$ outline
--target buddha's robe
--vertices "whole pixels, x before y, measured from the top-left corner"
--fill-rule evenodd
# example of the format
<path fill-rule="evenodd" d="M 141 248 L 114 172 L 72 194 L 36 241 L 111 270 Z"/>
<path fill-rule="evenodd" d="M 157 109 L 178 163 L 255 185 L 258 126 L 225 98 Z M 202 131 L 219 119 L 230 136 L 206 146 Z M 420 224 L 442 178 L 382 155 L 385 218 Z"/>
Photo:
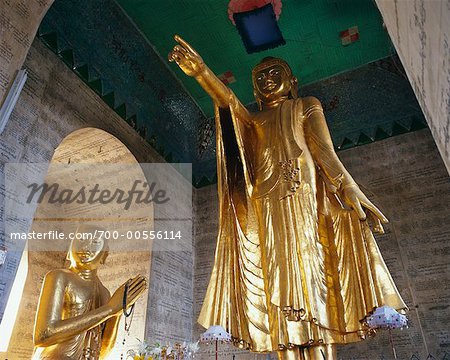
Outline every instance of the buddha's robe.
<path fill-rule="evenodd" d="M 48 278 L 54 279 L 67 279 L 64 287 L 62 290 L 57 286 L 53 286 L 59 291 L 63 292 L 62 296 L 55 295 L 55 301 L 63 301 L 57 306 L 62 308 L 62 315 L 61 320 L 72 318 L 83 315 L 103 305 L 102 296 L 108 290 L 101 284 L 99 279 L 87 282 L 69 270 L 54 270 L 51 274 L 47 274 L 44 283 Z M 37 347 L 33 359 L 40 360 L 99 360 L 102 342 L 102 324 L 89 330 L 80 333 L 60 343 L 41 348 Z M 60 276 L 54 274 L 61 274 Z"/>
<path fill-rule="evenodd" d="M 254 114 L 248 119 L 239 118 L 233 105 L 228 109 L 216 108 L 216 129 L 219 208 L 219 231 L 214 266 L 198 322 L 206 328 L 215 324 L 221 325 L 231 333 L 236 344 L 254 351 L 274 351 L 301 345 L 345 343 L 361 340 L 367 330 L 363 321 L 377 306 L 387 305 L 400 310 L 406 308 L 397 290 L 366 221 L 360 221 L 355 211 L 347 208 L 339 200 L 342 180 L 330 177 L 326 167 L 344 168 L 337 157 L 322 162 L 315 159 L 311 150 L 315 149 L 315 157 L 326 146 L 320 137 L 310 133 L 306 124 L 311 114 L 322 111 L 316 100 L 295 99 L 286 101 L 276 109 Z"/>

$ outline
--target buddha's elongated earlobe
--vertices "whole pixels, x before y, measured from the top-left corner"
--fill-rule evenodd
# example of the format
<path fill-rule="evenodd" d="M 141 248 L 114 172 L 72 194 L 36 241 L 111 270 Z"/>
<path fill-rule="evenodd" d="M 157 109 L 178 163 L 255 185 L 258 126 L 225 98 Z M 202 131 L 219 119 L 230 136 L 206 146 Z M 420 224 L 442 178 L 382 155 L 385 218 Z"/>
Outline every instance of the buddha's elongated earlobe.
<path fill-rule="evenodd" d="M 291 90 L 290 92 L 292 99 L 297 99 L 298 97 L 298 81 L 296 77 L 292 77 L 291 80 Z"/>
<path fill-rule="evenodd" d="M 262 102 L 258 96 L 256 91 L 254 91 L 254 96 L 258 107 L 258 111 L 259 109 L 261 112 L 262 108 Z"/>

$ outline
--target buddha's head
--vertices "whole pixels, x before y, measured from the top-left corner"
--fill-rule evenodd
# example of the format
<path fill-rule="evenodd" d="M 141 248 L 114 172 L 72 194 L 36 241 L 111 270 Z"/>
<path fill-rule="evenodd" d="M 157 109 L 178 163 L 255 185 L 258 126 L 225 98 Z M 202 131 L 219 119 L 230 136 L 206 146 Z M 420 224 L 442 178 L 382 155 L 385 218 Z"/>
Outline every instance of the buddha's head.
<path fill-rule="evenodd" d="M 71 242 L 67 257 L 70 262 L 72 267 L 82 268 L 88 270 L 95 270 L 99 265 L 104 263 L 108 254 L 108 243 L 103 234 L 105 234 L 105 230 L 95 226 L 83 224 L 79 226 L 74 234 L 74 238 Z"/>
<path fill-rule="evenodd" d="M 266 57 L 252 69 L 252 78 L 255 98 L 260 108 L 262 104 L 268 104 L 283 98 L 297 98 L 297 79 L 293 76 L 292 71 L 287 62 L 281 59 L 272 57 Z"/>

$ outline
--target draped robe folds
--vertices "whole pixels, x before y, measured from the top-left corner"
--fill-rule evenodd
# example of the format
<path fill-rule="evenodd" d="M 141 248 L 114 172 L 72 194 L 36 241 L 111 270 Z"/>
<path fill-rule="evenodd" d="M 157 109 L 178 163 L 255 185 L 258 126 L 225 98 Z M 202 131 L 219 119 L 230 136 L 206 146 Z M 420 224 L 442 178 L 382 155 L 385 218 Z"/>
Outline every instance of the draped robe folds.
<path fill-rule="evenodd" d="M 99 360 L 102 343 L 102 325 L 98 325 L 86 331 L 83 331 L 76 335 L 62 342 L 44 347 L 36 347 L 32 360 Z M 64 300 L 62 320 L 83 315 L 98 308 L 102 305 L 100 290 L 101 284 L 99 279 L 96 279 L 93 284 L 89 285 L 89 290 L 87 292 L 81 291 L 77 291 L 77 287 L 70 284 L 64 290 Z M 84 281 L 77 275 L 68 270 L 62 270 L 78 281 Z"/>
<path fill-rule="evenodd" d="M 361 340 L 367 330 L 363 321 L 377 306 L 387 305 L 400 310 L 406 308 L 397 290 L 366 221 L 360 221 L 355 211 L 344 209 L 335 198 L 340 195 L 332 193 L 327 185 L 331 180 L 317 167 L 309 150 L 304 132 L 306 119 L 302 99 L 284 101 L 269 117 L 255 116 L 251 123 L 238 118 L 232 104 L 227 110 L 216 106 L 216 127 L 219 212 L 219 231 L 213 271 L 198 321 L 202 326 L 221 325 L 230 332 L 237 346 L 260 352 L 282 350 L 297 345 L 302 346 L 353 342 Z"/>

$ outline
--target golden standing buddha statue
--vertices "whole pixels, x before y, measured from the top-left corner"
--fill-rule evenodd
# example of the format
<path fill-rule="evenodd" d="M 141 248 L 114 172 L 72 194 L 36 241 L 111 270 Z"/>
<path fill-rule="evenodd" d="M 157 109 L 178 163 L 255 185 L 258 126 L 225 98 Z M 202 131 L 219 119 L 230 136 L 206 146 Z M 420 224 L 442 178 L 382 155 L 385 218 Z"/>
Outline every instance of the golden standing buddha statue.
<path fill-rule="evenodd" d="M 368 225 L 367 216 L 373 221 L 375 230 L 381 232 L 387 219 L 366 197 L 335 154 L 320 101 L 313 97 L 297 98 L 297 81 L 286 61 L 267 57 L 253 69 L 252 77 L 255 97 L 259 107 L 259 112 L 250 113 L 239 101 L 232 91 L 223 84 L 204 63 L 198 53 L 184 40 L 175 35 L 178 43 L 169 54 L 169 61 L 175 61 L 186 74 L 195 78 L 215 102 L 216 117 L 217 160 L 220 226 L 213 270 L 198 322 L 206 328 L 217 323 L 231 333 L 236 345 L 257 352 L 277 351 L 280 358 L 336 360 L 336 345 L 358 341 L 365 335 L 364 319 L 378 306 L 388 305 L 396 309 L 406 309 L 384 262 Z"/>
<path fill-rule="evenodd" d="M 112 296 L 97 276 L 97 267 L 104 262 L 108 254 L 108 248 L 104 238 L 86 236 L 86 238 L 74 239 L 71 244 L 67 257 L 70 262 L 70 269 L 59 269 L 50 271 L 45 276 L 41 291 L 35 323 L 34 333 L 35 355 L 32 359 L 61 360 L 93 360 L 104 359 L 113 348 L 116 340 L 118 327 L 124 304 L 124 294 L 126 290 L 126 308 L 131 307 L 147 288 L 146 279 L 141 276 L 137 276 L 120 286 Z M 78 229 L 79 234 L 94 234 L 95 228 L 83 226 Z"/>

